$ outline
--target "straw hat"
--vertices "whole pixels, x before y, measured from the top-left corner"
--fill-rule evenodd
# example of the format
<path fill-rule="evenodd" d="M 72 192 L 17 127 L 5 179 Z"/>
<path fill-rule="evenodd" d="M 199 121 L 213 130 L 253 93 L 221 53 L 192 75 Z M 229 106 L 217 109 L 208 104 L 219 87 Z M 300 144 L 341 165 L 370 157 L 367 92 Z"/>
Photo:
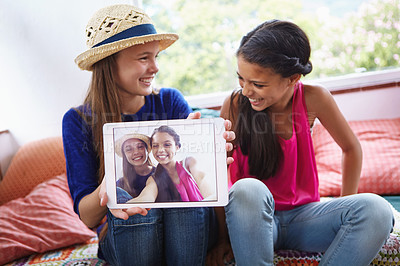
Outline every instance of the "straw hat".
<path fill-rule="evenodd" d="M 142 134 L 136 133 L 132 133 L 134 134 L 127 134 L 122 137 L 115 142 L 115 152 L 116 152 L 118 156 L 122 157 L 122 146 L 125 141 L 129 139 L 138 139 L 144 142 L 147 146 L 147 152 L 150 152 L 151 149 L 150 144 L 150 137 L 147 136 Z"/>
<path fill-rule="evenodd" d="M 97 62 L 121 50 L 135 45 L 153 41 L 159 41 L 160 45 L 160 51 L 165 49 L 175 42 L 179 38 L 177 34 L 168 33 L 158 34 L 155 29 L 151 18 L 140 9 L 130 5 L 112 5 L 98 10 L 89 21 L 86 29 L 86 33 L 88 50 L 77 56 L 74 62 L 83 70 L 92 70 L 92 65 Z"/>

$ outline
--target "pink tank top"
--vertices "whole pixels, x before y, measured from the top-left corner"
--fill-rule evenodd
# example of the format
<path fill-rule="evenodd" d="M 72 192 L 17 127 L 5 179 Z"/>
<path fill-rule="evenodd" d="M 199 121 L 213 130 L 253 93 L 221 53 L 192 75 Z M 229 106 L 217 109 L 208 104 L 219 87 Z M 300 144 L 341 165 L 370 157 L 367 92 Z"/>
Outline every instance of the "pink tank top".
<path fill-rule="evenodd" d="M 188 202 L 189 201 L 193 202 L 194 201 L 199 201 L 203 200 L 203 198 L 198 187 L 198 186 L 193 177 L 185 167 L 180 162 L 176 162 L 176 169 L 180 180 L 180 184 L 175 184 L 176 187 L 181 196 L 182 201 Z"/>
<path fill-rule="evenodd" d="M 307 112 L 304 96 L 304 88 L 302 83 L 298 82 L 294 89 L 292 112 L 292 118 L 293 134 L 291 138 L 287 140 L 279 137 L 279 141 L 283 154 L 278 171 L 275 176 L 262 180 L 267 186 L 274 197 L 276 210 L 289 210 L 301 205 L 320 200 L 318 189 L 318 177 L 313 145 L 310 130 L 310 126 L 308 121 Z M 249 175 L 248 156 L 243 155 L 239 147 L 233 151 L 234 162 L 229 167 L 230 175 L 231 179 L 230 186 L 235 182 L 241 178 L 256 177 Z"/>

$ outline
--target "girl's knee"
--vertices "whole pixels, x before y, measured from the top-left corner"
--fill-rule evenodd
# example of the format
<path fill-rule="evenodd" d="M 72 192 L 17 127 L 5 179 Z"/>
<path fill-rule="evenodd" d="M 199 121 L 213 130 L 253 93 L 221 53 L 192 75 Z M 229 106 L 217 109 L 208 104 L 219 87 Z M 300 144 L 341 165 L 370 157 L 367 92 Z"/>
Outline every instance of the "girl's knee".
<path fill-rule="evenodd" d="M 229 193 L 229 201 L 231 205 L 233 202 L 246 205 L 257 208 L 257 204 L 263 209 L 265 209 L 260 206 L 265 206 L 266 203 L 273 210 L 274 206 L 274 202 L 273 197 L 271 193 L 265 184 L 259 180 L 254 178 L 245 178 L 237 181 L 232 187 Z"/>
<path fill-rule="evenodd" d="M 378 230 L 379 227 L 384 231 L 391 231 L 394 225 L 394 218 L 392 209 L 389 203 L 382 197 L 378 195 L 370 193 L 359 194 L 359 196 L 362 200 L 362 204 L 364 208 L 364 213 L 370 222 L 372 230 Z"/>
<path fill-rule="evenodd" d="M 245 178 L 237 181 L 232 187 L 230 191 L 230 194 L 232 194 L 236 197 L 245 196 L 245 197 L 249 195 L 250 194 L 255 194 L 259 195 L 266 194 L 270 194 L 269 190 L 265 184 L 259 180 L 254 178 Z"/>
<path fill-rule="evenodd" d="M 362 198 L 366 207 L 367 208 L 373 213 L 377 213 L 384 217 L 390 217 L 390 219 L 393 215 L 391 207 L 389 203 L 382 197 L 378 195 L 370 193 L 362 193 L 364 194 L 359 194 Z"/>

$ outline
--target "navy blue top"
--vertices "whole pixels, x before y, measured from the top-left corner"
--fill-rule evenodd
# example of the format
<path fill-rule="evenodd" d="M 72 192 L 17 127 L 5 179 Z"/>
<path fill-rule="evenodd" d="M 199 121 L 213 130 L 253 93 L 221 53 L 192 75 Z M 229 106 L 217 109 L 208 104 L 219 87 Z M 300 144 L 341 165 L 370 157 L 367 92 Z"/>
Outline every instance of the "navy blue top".
<path fill-rule="evenodd" d="M 86 123 L 73 107 L 65 113 L 62 123 L 62 133 L 67 172 L 68 182 L 71 195 L 74 202 L 74 211 L 79 214 L 78 206 L 81 199 L 92 192 L 98 187 L 97 172 L 99 166 L 99 162 L 93 145 L 93 138 L 90 125 Z M 154 94 L 145 97 L 145 104 L 136 114 L 128 115 L 123 114 L 122 118 L 123 122 L 175 119 L 185 119 L 192 110 L 182 95 L 178 90 L 171 88 L 162 88 L 158 94 Z M 80 105 L 77 109 L 86 114 L 90 114 L 89 108 Z"/>

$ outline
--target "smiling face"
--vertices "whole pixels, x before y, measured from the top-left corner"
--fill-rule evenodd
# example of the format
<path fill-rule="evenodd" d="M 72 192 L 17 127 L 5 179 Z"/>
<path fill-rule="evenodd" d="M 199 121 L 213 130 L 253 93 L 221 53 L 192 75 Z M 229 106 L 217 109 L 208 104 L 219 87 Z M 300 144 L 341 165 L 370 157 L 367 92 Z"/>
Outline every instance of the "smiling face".
<path fill-rule="evenodd" d="M 159 69 L 156 60 L 156 58 L 159 52 L 159 41 L 153 41 L 147 43 L 133 46 L 120 51 L 116 56 L 116 63 L 117 67 L 116 76 L 116 82 L 120 89 L 121 96 L 129 95 L 134 96 L 148 96 L 152 91 L 151 84 L 155 76 Z"/>
<path fill-rule="evenodd" d="M 128 162 L 134 166 L 140 166 L 144 165 L 147 161 L 148 157 L 148 153 L 147 151 L 146 144 L 142 141 L 138 139 L 133 138 L 125 141 L 122 148 L 123 152 L 127 158 Z"/>
<path fill-rule="evenodd" d="M 237 72 L 240 86 L 242 87 L 242 92 L 249 100 L 253 109 L 257 111 L 261 111 L 269 107 L 272 107 L 279 104 L 282 100 L 287 98 L 292 91 L 292 89 L 289 78 L 284 78 L 280 75 L 276 73 L 271 69 L 262 67 L 256 64 L 250 63 L 241 56 L 238 56 L 237 62 L 238 66 L 238 70 Z"/>
<path fill-rule="evenodd" d="M 163 165 L 167 165 L 175 162 L 174 160 L 174 156 L 176 152 L 179 148 L 176 144 L 173 137 L 167 133 L 165 132 L 158 132 L 153 135 L 152 140 L 152 152 L 154 157 L 159 163 Z"/>

